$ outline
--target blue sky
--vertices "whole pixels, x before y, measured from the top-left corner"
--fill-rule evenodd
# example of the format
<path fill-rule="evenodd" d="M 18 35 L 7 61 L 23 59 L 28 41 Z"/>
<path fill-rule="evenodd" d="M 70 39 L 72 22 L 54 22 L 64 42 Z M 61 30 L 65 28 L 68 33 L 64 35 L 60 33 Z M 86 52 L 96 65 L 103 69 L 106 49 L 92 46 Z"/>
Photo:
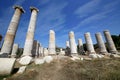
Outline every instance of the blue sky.
<path fill-rule="evenodd" d="M 96 40 L 94 34 L 97 32 L 101 32 L 103 36 L 103 30 L 104 30 L 108 29 L 111 33 L 116 35 L 120 34 L 120 0 L 0 0 L 0 34 L 2 34 L 4 38 L 5 35 L 9 24 L 14 12 L 14 10 L 12 7 L 12 6 L 17 5 L 21 5 L 24 9 L 26 11 L 25 14 L 22 14 L 20 21 L 15 39 L 15 43 L 17 43 L 21 46 L 19 47 L 24 47 L 25 37 L 26 39 L 26 34 L 30 18 L 31 14 L 29 7 L 32 6 L 36 7 L 40 10 L 38 14 L 36 26 L 36 29 L 34 38 L 40 42 L 44 47 L 47 47 L 48 45 L 49 35 L 49 30 L 51 29 L 55 30 L 56 34 L 56 45 L 60 47 L 65 47 L 65 43 L 67 39 L 68 41 L 68 34 L 70 31 L 74 31 L 75 35 L 76 43 L 79 38 L 82 38 L 84 44 L 85 40 L 84 39 L 84 33 L 89 32 L 90 32 L 94 43 L 96 43 Z"/>

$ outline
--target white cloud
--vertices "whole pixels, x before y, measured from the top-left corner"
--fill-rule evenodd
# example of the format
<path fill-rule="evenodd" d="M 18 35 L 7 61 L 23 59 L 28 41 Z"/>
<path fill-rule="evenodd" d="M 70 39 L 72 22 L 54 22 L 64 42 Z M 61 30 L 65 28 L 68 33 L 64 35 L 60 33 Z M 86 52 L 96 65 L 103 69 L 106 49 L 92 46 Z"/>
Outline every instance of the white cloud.
<path fill-rule="evenodd" d="M 87 14 L 88 14 L 90 15 L 88 17 L 83 19 L 76 27 L 75 27 L 71 29 L 76 30 L 80 28 L 81 27 L 85 27 L 83 26 L 89 25 L 86 29 L 91 27 L 88 27 L 92 24 L 93 25 L 97 23 L 100 23 L 106 19 L 106 21 L 108 16 L 109 18 L 109 14 L 115 10 L 116 8 L 116 4 L 117 6 L 119 2 L 117 1 L 119 0 L 111 2 L 110 2 L 101 6 L 100 8 L 99 4 L 100 6 L 100 1 L 98 0 L 92 0 L 92 1 L 86 4 L 75 11 L 75 15 L 77 11 L 79 13 L 79 17 L 80 15 L 81 17 L 83 12 L 84 14 L 82 15 Z M 96 12 L 96 9 L 102 9 L 100 10 Z M 91 14 L 88 13 L 93 13 Z M 95 4 L 96 3 L 98 4 Z M 90 11 L 91 10 L 93 11 Z"/>
<path fill-rule="evenodd" d="M 47 35 L 50 29 L 55 29 L 53 30 L 58 31 L 64 27 L 65 17 L 65 16 L 62 12 L 62 10 L 66 7 L 67 3 L 59 4 L 51 3 L 53 4 L 50 4 L 44 8 L 45 9 L 41 11 L 38 16 L 37 27 L 36 31 L 37 30 L 36 32 L 40 31 L 38 32 L 41 34 L 43 34 L 39 36 L 42 36 Z"/>
<path fill-rule="evenodd" d="M 99 6 L 100 2 L 100 0 L 90 0 L 90 1 L 82 6 L 79 7 L 75 12 L 75 14 L 79 16 L 79 17 L 83 17 L 87 16 L 91 13 L 93 13 L 96 9 L 97 11 L 97 6 Z"/>

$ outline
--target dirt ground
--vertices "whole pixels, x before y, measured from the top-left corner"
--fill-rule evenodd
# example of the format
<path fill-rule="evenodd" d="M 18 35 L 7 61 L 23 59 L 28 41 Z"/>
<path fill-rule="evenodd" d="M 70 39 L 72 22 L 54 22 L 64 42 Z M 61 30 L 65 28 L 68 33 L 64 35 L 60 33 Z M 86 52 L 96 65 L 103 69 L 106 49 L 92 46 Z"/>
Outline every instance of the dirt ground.
<path fill-rule="evenodd" d="M 110 59 L 99 59 L 88 61 L 87 60 L 79 61 L 81 60 L 73 61 L 69 59 L 57 59 L 52 62 L 48 64 L 49 63 L 45 63 L 41 65 L 30 64 L 27 68 L 25 72 L 25 73 L 19 75 L 17 74 L 18 75 L 15 74 L 7 78 L 6 80 L 120 80 L 120 58 L 114 58 Z"/>

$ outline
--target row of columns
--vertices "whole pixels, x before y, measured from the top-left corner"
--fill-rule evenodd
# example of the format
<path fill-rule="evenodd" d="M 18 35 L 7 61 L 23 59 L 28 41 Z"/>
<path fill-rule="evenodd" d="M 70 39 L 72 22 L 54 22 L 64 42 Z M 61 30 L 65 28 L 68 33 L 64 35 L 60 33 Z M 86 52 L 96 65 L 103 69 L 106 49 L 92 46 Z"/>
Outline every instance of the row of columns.
<path fill-rule="evenodd" d="M 104 34 L 108 47 L 110 53 L 115 53 L 113 54 L 118 53 L 113 41 L 109 31 L 107 29 L 106 31 L 105 29 Z M 70 47 L 71 54 L 77 53 L 76 43 L 75 40 L 74 33 L 72 30 L 69 34 L 69 41 L 66 41 L 66 47 Z M 84 35 L 86 43 L 86 47 L 87 47 L 88 54 L 96 54 L 93 44 L 91 36 L 89 32 L 85 33 Z M 100 49 L 100 52 L 98 53 L 104 54 L 108 53 L 105 46 L 103 39 L 100 33 L 99 32 L 95 34 L 95 35 L 99 49 Z M 78 41 L 78 46 L 80 51 L 78 52 L 82 53 L 85 53 L 83 46 L 82 40 L 80 38 Z"/>
<path fill-rule="evenodd" d="M 19 6 L 15 6 L 15 8 L 14 6 L 15 12 L 13 16 L 7 31 L 4 41 L 3 46 L 2 46 L 0 54 L 10 54 L 11 52 L 15 37 L 18 26 L 20 19 L 21 14 L 25 12 L 24 11 L 23 8 Z M 32 54 L 34 39 L 35 28 L 36 26 L 37 14 L 39 11 L 38 9 L 34 7 L 30 7 L 31 12 L 31 16 L 29 24 L 27 33 L 25 42 L 23 54 L 22 56 L 32 56 Z M 55 45 L 56 47 L 55 42 L 55 32 L 52 30 L 50 30 L 49 41 L 48 51 L 49 55 L 54 55 L 56 54 Z M 72 54 L 76 54 L 77 52 L 77 48 L 75 40 L 74 32 L 72 30 L 69 34 L 69 42 L 66 42 L 66 46 L 69 47 L 70 47 L 70 51 Z M 108 30 L 104 31 L 104 33 L 108 46 L 110 52 L 113 53 L 117 53 L 117 51 L 114 44 L 110 34 Z M 89 32 L 88 32 L 84 34 L 87 48 L 89 54 L 94 53 L 95 53 L 94 46 L 93 48 L 93 43 Z M 100 49 L 100 53 L 107 53 L 107 51 L 104 44 L 102 37 L 100 33 L 96 33 L 95 35 L 96 35 L 97 42 Z M 80 48 L 84 49 L 81 46 L 83 45 L 82 42 L 82 40 L 78 40 L 80 50 L 82 49 Z M 47 51 L 43 49 L 43 51 L 44 51 L 48 52 Z M 83 51 L 85 50 L 81 50 Z"/>

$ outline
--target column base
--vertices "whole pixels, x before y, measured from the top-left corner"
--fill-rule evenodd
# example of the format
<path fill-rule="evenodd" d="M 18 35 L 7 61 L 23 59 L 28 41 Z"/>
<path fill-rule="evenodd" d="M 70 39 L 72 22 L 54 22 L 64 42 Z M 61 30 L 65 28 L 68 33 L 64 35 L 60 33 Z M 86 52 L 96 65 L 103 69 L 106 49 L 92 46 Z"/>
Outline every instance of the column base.
<path fill-rule="evenodd" d="M 7 54 L 9 53 L 4 53 L 0 52 L 0 58 L 9 58 L 11 56 Z"/>
<path fill-rule="evenodd" d="M 117 51 L 110 51 L 111 54 L 117 54 L 119 52 Z"/>

